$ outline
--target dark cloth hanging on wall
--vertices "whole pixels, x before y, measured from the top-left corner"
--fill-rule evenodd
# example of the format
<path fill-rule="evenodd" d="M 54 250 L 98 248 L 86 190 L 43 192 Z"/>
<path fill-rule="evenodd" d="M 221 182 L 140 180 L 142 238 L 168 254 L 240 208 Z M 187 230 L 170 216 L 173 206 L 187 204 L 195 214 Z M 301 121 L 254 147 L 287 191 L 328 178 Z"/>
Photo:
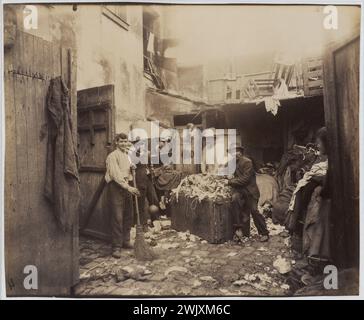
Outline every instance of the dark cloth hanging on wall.
<path fill-rule="evenodd" d="M 50 85 L 48 90 L 46 103 L 48 124 L 48 138 L 47 151 L 46 174 L 44 193 L 46 198 L 49 200 L 53 207 L 56 219 L 63 231 L 70 230 L 78 216 L 78 210 L 80 197 L 80 193 L 78 169 L 78 158 L 75 144 L 72 133 L 72 121 L 70 111 L 68 90 L 61 77 L 56 77 L 50 81 Z"/>

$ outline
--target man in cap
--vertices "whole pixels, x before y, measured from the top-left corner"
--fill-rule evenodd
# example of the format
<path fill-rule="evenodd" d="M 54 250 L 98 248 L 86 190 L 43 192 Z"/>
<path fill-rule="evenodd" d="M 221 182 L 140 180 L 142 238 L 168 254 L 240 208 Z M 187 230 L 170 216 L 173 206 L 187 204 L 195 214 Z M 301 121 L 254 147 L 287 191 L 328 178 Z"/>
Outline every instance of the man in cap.
<path fill-rule="evenodd" d="M 260 235 L 260 241 L 264 242 L 269 240 L 269 233 L 266 226 L 265 218 L 258 212 L 258 202 L 260 194 L 256 181 L 256 177 L 252 161 L 248 158 L 244 156 L 244 148 L 240 146 L 235 146 L 236 169 L 233 176 L 229 180 L 229 185 L 233 188 L 232 201 L 232 210 L 233 218 L 238 225 L 244 237 L 250 237 L 250 215 L 252 215 L 254 223 Z"/>

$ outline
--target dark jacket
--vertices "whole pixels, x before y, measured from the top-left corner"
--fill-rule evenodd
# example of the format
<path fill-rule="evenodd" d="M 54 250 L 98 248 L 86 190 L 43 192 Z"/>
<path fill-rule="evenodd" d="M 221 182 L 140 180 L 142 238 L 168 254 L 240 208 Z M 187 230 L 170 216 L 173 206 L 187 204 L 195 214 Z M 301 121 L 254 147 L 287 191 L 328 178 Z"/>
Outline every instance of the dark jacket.
<path fill-rule="evenodd" d="M 260 195 L 258 187 L 256 181 L 256 177 L 252 161 L 248 158 L 243 156 L 237 159 L 236 169 L 234 173 L 234 178 L 229 181 L 229 185 L 236 189 L 241 189 L 245 191 L 248 191 L 253 198 L 258 199 Z"/>

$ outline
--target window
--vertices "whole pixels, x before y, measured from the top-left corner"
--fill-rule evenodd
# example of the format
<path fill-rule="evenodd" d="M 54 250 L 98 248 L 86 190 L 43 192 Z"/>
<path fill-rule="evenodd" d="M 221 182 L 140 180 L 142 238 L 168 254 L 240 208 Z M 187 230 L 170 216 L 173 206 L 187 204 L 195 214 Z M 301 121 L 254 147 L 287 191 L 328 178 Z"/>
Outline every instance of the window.
<path fill-rule="evenodd" d="M 125 29 L 128 30 L 129 26 L 127 16 L 127 6 L 125 5 L 104 5 L 102 8 L 102 13 L 114 22 Z"/>
<path fill-rule="evenodd" d="M 149 7 L 145 6 L 143 9 L 143 42 L 144 64 L 144 72 L 147 77 L 152 80 L 156 87 L 160 89 L 165 89 L 165 85 L 161 76 L 161 58 L 160 47 L 161 41 L 159 37 L 160 35 L 159 15 Z"/>
<path fill-rule="evenodd" d="M 232 90 L 230 86 L 227 86 L 226 91 L 226 99 L 229 100 L 232 98 Z"/>
<path fill-rule="evenodd" d="M 236 99 L 239 100 L 240 100 L 240 90 L 236 90 Z"/>

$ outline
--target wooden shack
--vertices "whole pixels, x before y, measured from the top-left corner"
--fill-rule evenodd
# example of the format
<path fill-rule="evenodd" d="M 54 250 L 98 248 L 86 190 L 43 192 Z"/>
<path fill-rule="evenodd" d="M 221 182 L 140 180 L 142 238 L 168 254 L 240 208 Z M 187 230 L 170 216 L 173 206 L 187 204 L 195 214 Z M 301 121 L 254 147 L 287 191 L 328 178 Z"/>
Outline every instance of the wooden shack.
<path fill-rule="evenodd" d="M 330 173 L 332 192 L 332 224 L 333 228 L 332 249 L 336 263 L 342 267 L 359 267 L 359 168 L 359 94 L 360 44 L 359 29 L 345 38 L 331 42 L 327 47 L 324 58 L 324 98 L 326 126 L 328 130 L 330 147 L 329 151 Z"/>
<path fill-rule="evenodd" d="M 46 173 L 47 141 L 46 96 L 52 78 L 62 76 L 69 90 L 72 123 L 77 123 L 75 78 L 76 68 L 72 51 L 24 32 L 14 29 L 13 37 L 7 44 L 4 55 L 5 101 L 5 133 L 6 137 L 5 154 L 5 251 L 6 291 L 8 296 L 36 296 L 69 295 L 72 287 L 78 280 L 79 271 L 78 252 L 78 212 L 72 212 L 74 220 L 72 230 L 65 232 L 57 225 L 52 206 L 47 201 L 43 194 Z M 38 289 L 25 289 L 24 280 L 27 275 L 26 266 L 33 266 L 37 269 Z M 76 141 L 77 126 L 73 126 L 74 141 Z"/>

